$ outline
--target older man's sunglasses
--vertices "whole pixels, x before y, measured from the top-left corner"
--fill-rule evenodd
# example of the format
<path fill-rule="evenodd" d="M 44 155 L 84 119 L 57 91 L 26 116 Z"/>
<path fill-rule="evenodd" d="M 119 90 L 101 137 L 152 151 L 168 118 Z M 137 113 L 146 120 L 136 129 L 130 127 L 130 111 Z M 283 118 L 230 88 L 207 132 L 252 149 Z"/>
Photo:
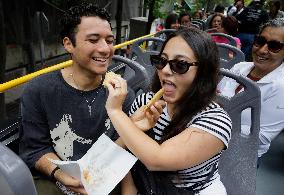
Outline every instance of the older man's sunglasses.
<path fill-rule="evenodd" d="M 171 60 L 168 60 L 165 58 L 158 55 L 151 55 L 150 58 L 152 65 L 156 67 L 158 70 L 162 70 L 169 62 L 170 68 L 173 72 L 178 74 L 182 74 L 186 73 L 189 69 L 190 66 L 197 66 L 198 64 L 198 62 L 190 62 L 192 63 L 182 60 L 175 59 Z"/>
<path fill-rule="evenodd" d="M 261 36 L 255 36 L 255 38 L 253 44 L 254 46 L 259 47 L 263 47 L 266 43 L 268 48 L 268 49 L 270 52 L 277 53 L 284 47 L 284 43 L 282 43 L 279 41 L 274 40 L 268 41 L 267 41 L 265 37 Z"/>

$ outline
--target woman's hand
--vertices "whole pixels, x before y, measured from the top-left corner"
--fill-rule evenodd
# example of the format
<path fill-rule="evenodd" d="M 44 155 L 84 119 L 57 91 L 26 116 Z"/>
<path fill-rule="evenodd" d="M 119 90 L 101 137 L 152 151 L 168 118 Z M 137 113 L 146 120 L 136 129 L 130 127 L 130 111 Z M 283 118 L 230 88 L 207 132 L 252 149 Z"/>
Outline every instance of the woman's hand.
<path fill-rule="evenodd" d="M 131 117 L 131 119 L 138 128 L 144 131 L 146 131 L 154 127 L 158 120 L 160 116 L 163 111 L 163 108 L 166 106 L 165 101 L 161 100 L 159 100 L 153 104 L 150 108 L 150 110 L 145 111 L 145 107 L 144 106 L 138 109 Z"/>
<path fill-rule="evenodd" d="M 105 107 L 106 107 L 108 113 L 122 110 L 122 105 L 126 97 L 128 92 L 127 89 L 127 81 L 122 78 L 118 76 L 114 77 L 106 84 L 106 86 L 108 89 L 109 94 L 106 103 Z"/>

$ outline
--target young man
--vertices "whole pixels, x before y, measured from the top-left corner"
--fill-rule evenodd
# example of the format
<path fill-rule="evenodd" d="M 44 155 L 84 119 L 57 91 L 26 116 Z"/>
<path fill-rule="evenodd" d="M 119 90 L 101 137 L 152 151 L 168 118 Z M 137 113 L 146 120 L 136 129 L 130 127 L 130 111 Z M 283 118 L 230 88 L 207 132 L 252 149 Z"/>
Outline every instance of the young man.
<path fill-rule="evenodd" d="M 79 181 L 59 169 L 47 159 L 77 160 L 81 158 L 98 138 L 104 132 L 114 140 L 117 138 L 115 131 L 109 119 L 105 108 L 105 104 L 107 97 L 107 90 L 101 85 L 114 52 L 113 44 L 114 38 L 111 28 L 109 14 L 104 10 L 92 4 L 82 4 L 71 8 L 67 11 L 62 19 L 62 27 L 61 36 L 63 45 L 68 53 L 70 53 L 73 62 L 72 66 L 67 68 L 40 76 L 29 82 L 22 97 L 21 107 L 22 109 L 22 128 L 20 131 L 20 155 L 33 172 L 40 176 L 35 182 L 39 194 L 54 194 L 61 193 L 51 181 L 57 181 L 58 186 L 68 189 L 76 193 L 86 194 L 86 192 Z M 122 107 L 127 114 L 134 99 L 134 95 L 133 91 L 129 90 L 126 102 Z"/>

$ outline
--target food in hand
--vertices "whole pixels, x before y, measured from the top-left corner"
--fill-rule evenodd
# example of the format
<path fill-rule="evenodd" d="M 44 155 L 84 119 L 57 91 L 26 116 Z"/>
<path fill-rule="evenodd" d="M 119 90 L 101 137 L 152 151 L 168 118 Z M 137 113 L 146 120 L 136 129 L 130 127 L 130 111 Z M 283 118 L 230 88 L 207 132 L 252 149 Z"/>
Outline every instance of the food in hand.
<path fill-rule="evenodd" d="M 144 111 L 150 110 L 149 109 L 151 105 L 152 105 L 157 101 L 163 96 L 164 90 L 162 87 L 153 97 L 147 104 L 144 109 Z"/>
<path fill-rule="evenodd" d="M 106 86 L 110 81 L 112 78 L 117 77 L 121 77 L 121 75 L 117 74 L 116 74 L 113 72 L 107 72 L 106 74 L 103 82 L 103 86 L 105 86 L 106 88 Z"/>
<path fill-rule="evenodd" d="M 86 182 L 90 184 L 92 180 L 92 177 L 88 169 L 84 169 L 86 170 L 83 170 L 83 176 Z"/>

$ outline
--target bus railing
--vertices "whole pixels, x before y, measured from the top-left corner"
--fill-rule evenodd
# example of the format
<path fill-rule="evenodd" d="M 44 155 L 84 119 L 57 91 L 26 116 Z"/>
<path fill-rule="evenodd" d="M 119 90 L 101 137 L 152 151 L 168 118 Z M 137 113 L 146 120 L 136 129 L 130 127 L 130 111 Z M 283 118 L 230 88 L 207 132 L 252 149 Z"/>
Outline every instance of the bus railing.
<path fill-rule="evenodd" d="M 23 76 L 6 82 L 2 84 L 0 84 L 0 93 L 2 93 L 17 86 L 25 83 L 29 81 L 35 77 L 40 75 L 43 74 L 65 68 L 72 65 L 72 60 L 69 60 L 64 62 L 48 67 L 43 69 L 29 74 Z M 115 49 L 119 49 L 123 47 L 134 43 L 134 42 L 147 37 L 151 37 L 155 35 L 154 34 L 153 32 L 152 34 L 150 34 L 136 38 L 114 46 Z"/>

